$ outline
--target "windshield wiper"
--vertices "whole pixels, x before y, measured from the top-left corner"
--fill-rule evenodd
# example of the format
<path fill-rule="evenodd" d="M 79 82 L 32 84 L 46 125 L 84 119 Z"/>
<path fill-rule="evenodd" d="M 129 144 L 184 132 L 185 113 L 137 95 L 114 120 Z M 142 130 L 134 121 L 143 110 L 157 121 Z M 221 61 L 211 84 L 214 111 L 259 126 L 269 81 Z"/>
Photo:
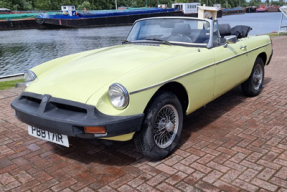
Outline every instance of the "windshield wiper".
<path fill-rule="evenodd" d="M 170 45 L 172 44 L 168 41 L 162 40 L 163 39 L 151 38 L 150 39 L 148 38 L 144 40 L 150 40 L 164 42 L 166 44 Z"/>
<path fill-rule="evenodd" d="M 122 41 L 122 44 L 131 43 L 131 42 L 125 39 Z"/>

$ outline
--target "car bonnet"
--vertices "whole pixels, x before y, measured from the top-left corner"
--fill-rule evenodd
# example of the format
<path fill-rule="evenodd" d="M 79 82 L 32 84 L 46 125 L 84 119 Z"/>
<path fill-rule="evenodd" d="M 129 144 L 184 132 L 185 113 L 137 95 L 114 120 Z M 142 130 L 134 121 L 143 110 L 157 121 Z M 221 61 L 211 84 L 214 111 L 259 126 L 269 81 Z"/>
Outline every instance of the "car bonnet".
<path fill-rule="evenodd" d="M 41 94 L 48 94 L 54 97 L 61 98 L 84 103 L 88 100 L 91 95 L 104 86 L 110 87 L 114 80 L 128 73 L 141 67 L 161 61 L 177 55 L 183 54 L 184 52 L 189 51 L 187 47 L 162 45 L 156 44 L 147 46 L 147 45 L 131 45 L 121 45 L 108 48 L 93 54 L 71 61 L 66 64 L 56 68 L 56 70 L 51 70 L 51 72 L 40 75 L 38 80 L 32 83 L 25 91 Z"/>

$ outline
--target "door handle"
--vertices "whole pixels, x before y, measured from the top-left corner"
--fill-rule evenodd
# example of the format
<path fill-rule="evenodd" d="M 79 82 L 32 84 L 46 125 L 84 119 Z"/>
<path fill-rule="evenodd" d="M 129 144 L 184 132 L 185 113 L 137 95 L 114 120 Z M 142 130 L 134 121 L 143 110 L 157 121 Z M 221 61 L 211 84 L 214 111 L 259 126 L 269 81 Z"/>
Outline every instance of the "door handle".
<path fill-rule="evenodd" d="M 241 46 L 240 49 L 246 49 L 247 47 L 247 45 L 243 46 Z"/>

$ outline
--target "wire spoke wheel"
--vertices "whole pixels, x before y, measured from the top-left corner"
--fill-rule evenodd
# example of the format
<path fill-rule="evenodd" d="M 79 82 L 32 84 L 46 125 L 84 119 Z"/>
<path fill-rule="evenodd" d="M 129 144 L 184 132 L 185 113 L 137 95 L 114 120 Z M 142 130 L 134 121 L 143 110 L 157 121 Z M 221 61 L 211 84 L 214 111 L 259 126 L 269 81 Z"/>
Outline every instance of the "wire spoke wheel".
<path fill-rule="evenodd" d="M 171 145 L 174 140 L 178 130 L 179 124 L 179 117 L 178 113 L 176 109 L 173 105 L 167 104 L 162 107 L 159 111 L 155 118 L 154 126 L 154 140 L 157 146 L 161 148 L 166 148 Z"/>
<path fill-rule="evenodd" d="M 256 90 L 260 90 L 259 89 L 262 83 L 263 79 L 263 70 L 261 65 L 259 64 L 257 64 L 254 69 L 254 71 L 252 79 L 253 88 Z"/>
<path fill-rule="evenodd" d="M 134 139 L 137 149 L 145 156 L 154 160 L 159 160 L 164 158 L 171 154 L 175 149 L 178 143 L 182 131 L 183 123 L 183 111 L 182 106 L 176 95 L 170 92 L 161 91 L 154 99 L 145 112 L 145 118 L 141 129 L 135 133 Z"/>

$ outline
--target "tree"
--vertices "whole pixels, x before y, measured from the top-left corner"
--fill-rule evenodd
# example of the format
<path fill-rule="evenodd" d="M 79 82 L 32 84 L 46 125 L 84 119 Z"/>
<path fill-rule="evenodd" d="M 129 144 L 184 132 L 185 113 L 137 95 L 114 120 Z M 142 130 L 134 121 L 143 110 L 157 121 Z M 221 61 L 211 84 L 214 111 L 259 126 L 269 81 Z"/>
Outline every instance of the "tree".
<path fill-rule="evenodd" d="M 0 6 L 1 8 L 5 8 L 12 9 L 12 5 L 11 1 L 7 0 L 9 1 L 5 0 L 0 0 Z"/>
<path fill-rule="evenodd" d="M 89 1 L 84 1 L 82 4 L 77 7 L 78 9 L 83 10 L 85 7 L 88 11 L 88 9 L 91 9 L 91 3 L 90 5 Z"/>
<path fill-rule="evenodd" d="M 21 6 L 23 10 L 33 10 L 33 8 L 32 1 L 28 1 L 22 0 L 21 2 Z"/>

